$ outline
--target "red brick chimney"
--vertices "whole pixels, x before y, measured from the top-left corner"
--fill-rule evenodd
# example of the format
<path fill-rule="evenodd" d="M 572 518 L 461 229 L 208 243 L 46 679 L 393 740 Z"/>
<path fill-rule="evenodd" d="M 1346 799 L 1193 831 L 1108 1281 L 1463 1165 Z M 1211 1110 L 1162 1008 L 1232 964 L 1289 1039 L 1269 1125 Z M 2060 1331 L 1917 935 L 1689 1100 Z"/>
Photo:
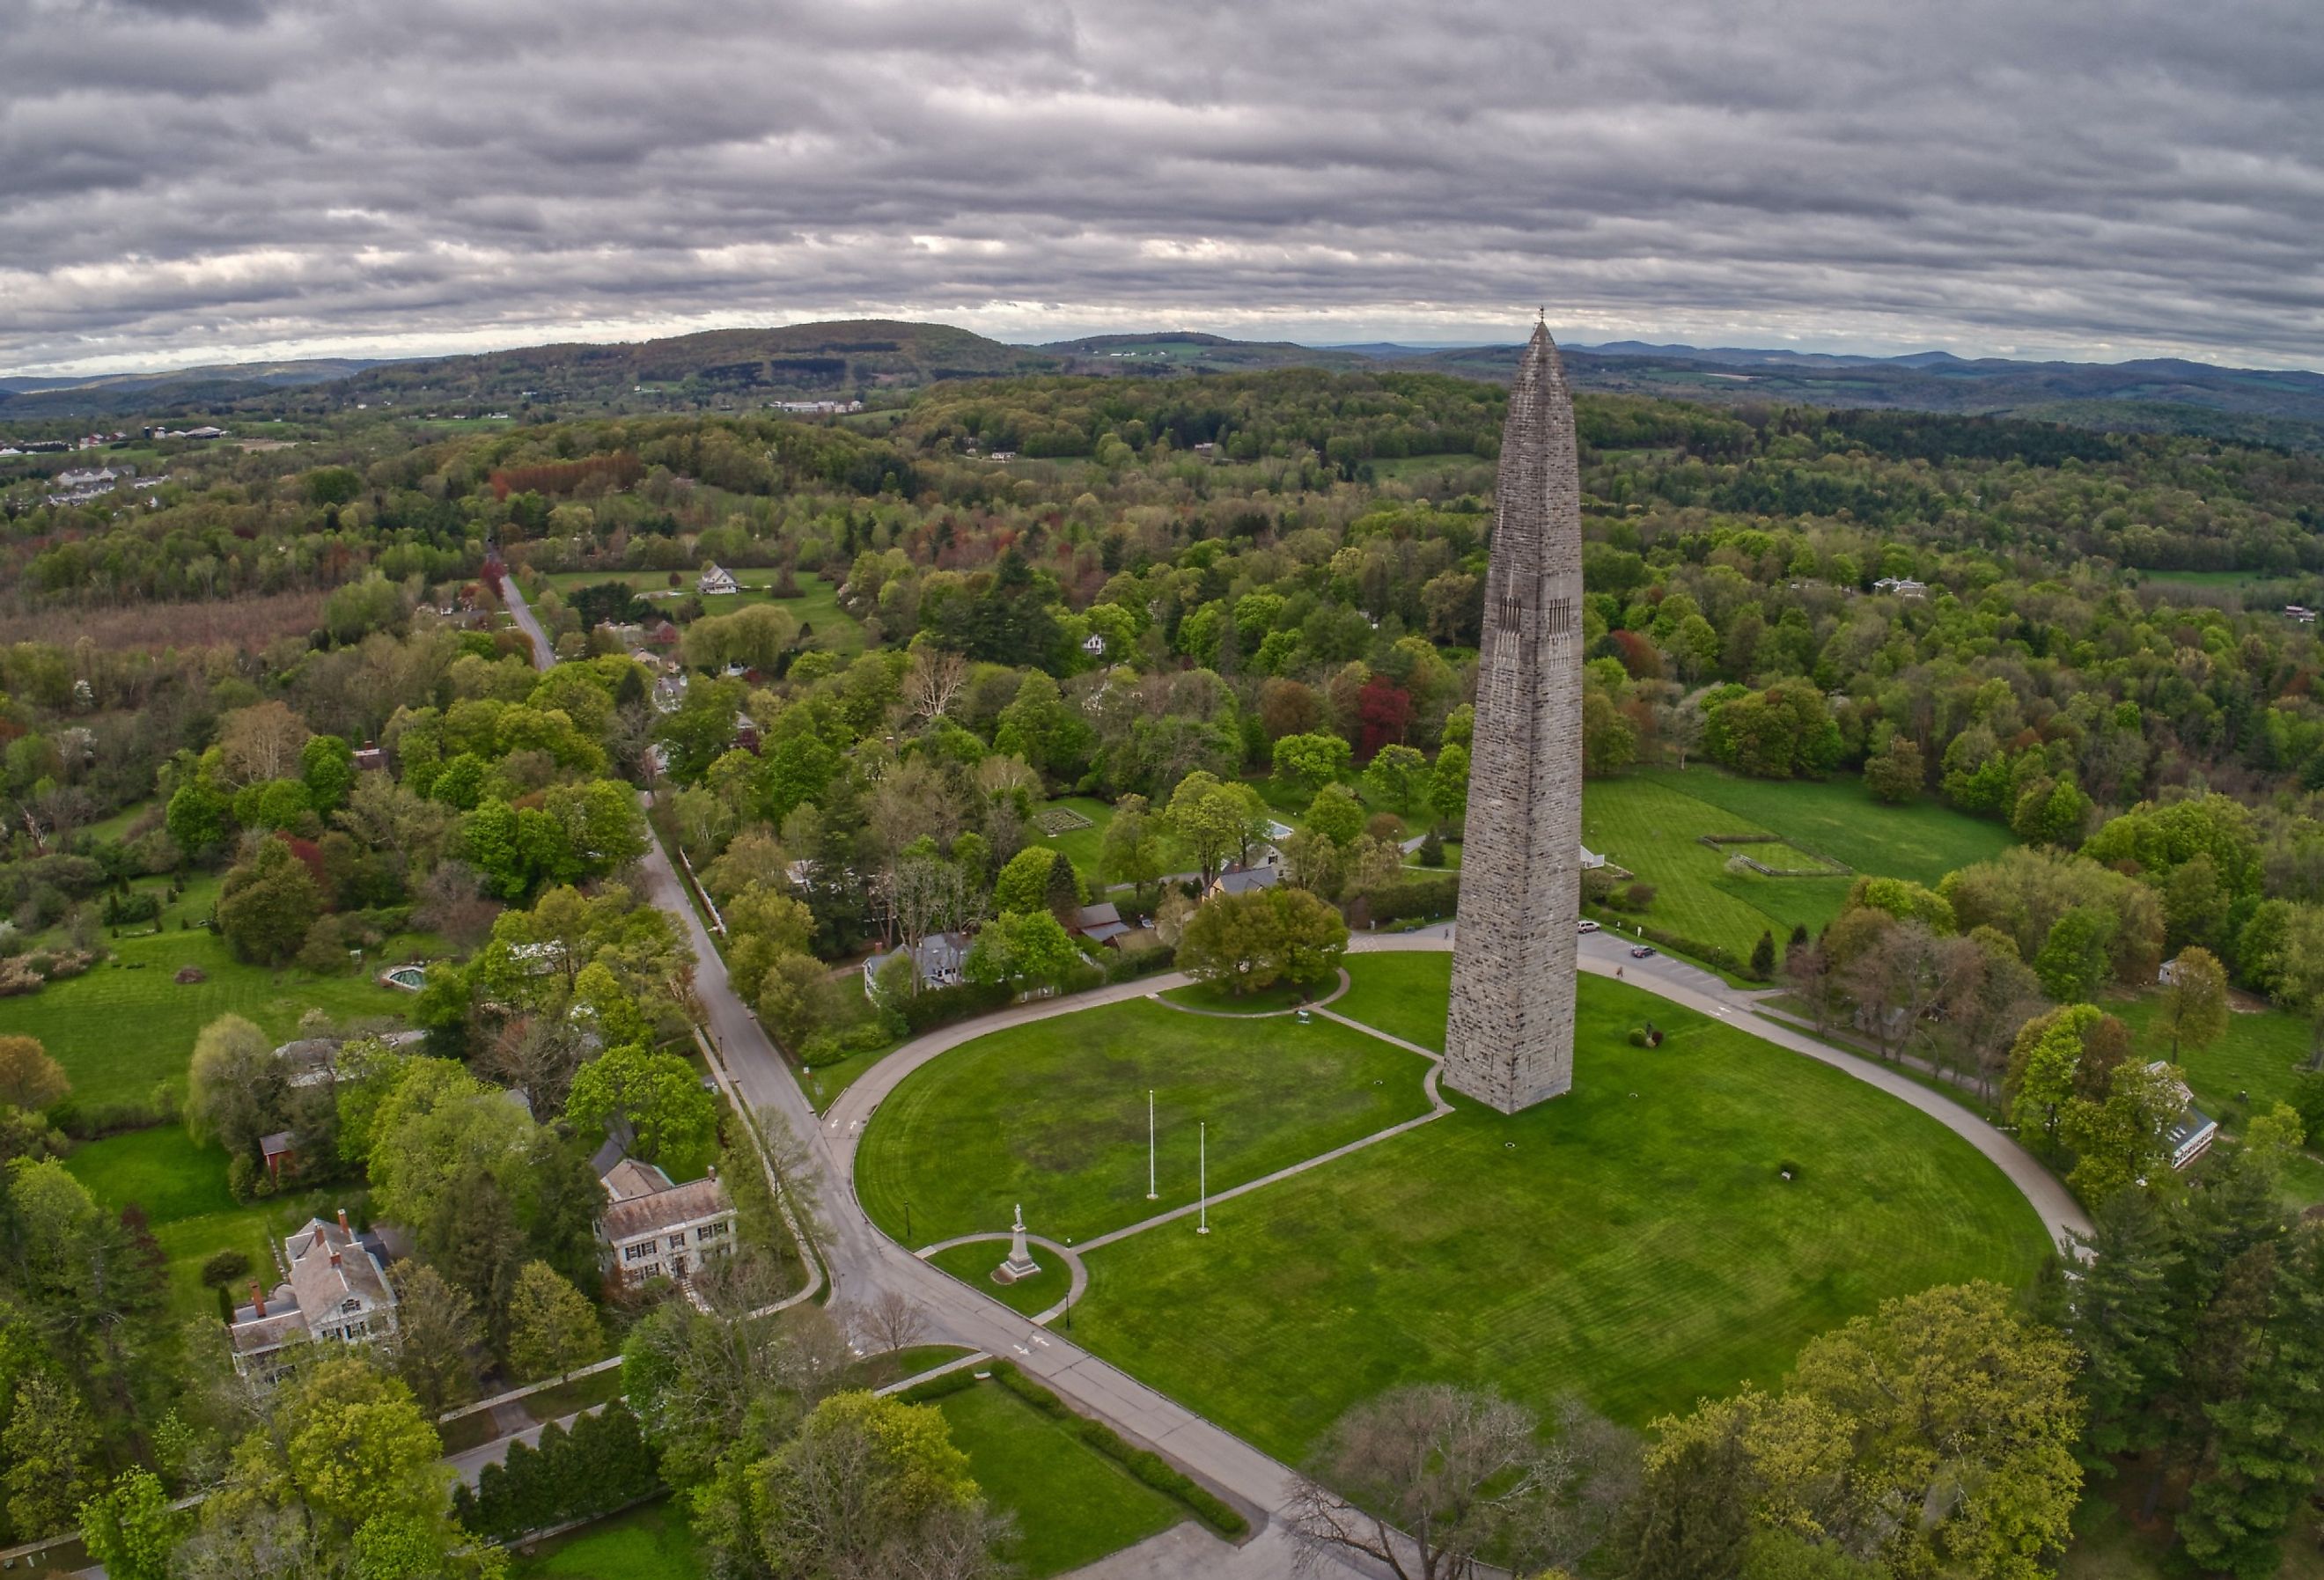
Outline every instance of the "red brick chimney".
<path fill-rule="evenodd" d="M 264 1298 L 259 1282 L 254 1281 L 251 1286 L 252 1298 L 255 1317 L 263 1319 L 266 1317 Z"/>
<path fill-rule="evenodd" d="M 329 1265 L 336 1270 L 341 1266 L 341 1253 L 336 1247 L 329 1252 Z"/>
<path fill-rule="evenodd" d="M 314 1225 L 313 1246 L 318 1249 L 322 1248 L 325 1243 L 325 1232 L 323 1224 L 318 1222 Z"/>
<path fill-rule="evenodd" d="M 352 1234 L 346 1211 L 342 1206 L 337 1211 L 337 1219 L 339 1226 L 344 1234 Z"/>

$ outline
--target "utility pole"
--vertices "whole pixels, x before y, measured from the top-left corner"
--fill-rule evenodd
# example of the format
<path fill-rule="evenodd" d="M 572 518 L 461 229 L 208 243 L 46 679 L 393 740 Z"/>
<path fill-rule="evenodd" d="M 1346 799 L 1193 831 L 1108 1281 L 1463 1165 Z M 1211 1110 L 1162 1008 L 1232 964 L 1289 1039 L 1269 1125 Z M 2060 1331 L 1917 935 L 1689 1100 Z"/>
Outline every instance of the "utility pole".
<path fill-rule="evenodd" d="M 1210 1232 L 1207 1225 L 1206 1155 L 1206 1122 L 1203 1122 L 1198 1130 L 1198 1234 L 1205 1235 Z"/>

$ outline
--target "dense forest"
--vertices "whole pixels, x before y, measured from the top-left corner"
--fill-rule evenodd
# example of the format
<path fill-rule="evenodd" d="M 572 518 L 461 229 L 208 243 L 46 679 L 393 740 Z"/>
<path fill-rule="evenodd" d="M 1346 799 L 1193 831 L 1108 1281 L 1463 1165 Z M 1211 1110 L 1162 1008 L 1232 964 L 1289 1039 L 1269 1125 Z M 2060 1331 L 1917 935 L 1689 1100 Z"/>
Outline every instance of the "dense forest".
<path fill-rule="evenodd" d="M 654 1113 L 672 1167 L 703 1168 L 727 1138 L 668 1043 L 685 1023 L 687 951 L 633 885 L 648 832 L 628 787 L 655 788 L 654 820 L 719 917 L 729 975 L 788 1052 L 819 1068 L 1015 997 L 1176 964 L 1246 987 L 1303 975 L 1359 925 L 1452 909 L 1503 390 L 1438 374 L 1287 368 L 1196 379 L 947 378 L 861 414 L 640 415 L 477 428 L 365 411 L 283 423 L 263 448 L 177 439 L 0 460 L 1 1004 L 68 984 L 143 922 L 153 884 L 217 886 L 206 927 L 240 963 L 328 978 L 390 941 L 423 940 L 435 958 L 409 1011 L 424 1052 L 370 1046 L 334 1104 L 240 1076 L 270 1052 L 255 1026 L 212 1024 L 150 1095 L 78 1095 L 34 1047 L 0 1123 L 14 1186 L 0 1207 L 0 1435 L 49 1469 L 0 1484 L 19 1533 L 49 1528 L 132 1470 L 244 1494 L 200 1527 L 219 1573 L 292 1498 L 266 1467 L 271 1418 L 232 1395 L 214 1342 L 172 1327 L 151 1235 L 98 1210 L 57 1160 L 74 1142 L 180 1120 L 226 1150 L 236 1198 L 259 1196 L 257 1138 L 290 1123 L 331 1140 L 327 1173 L 419 1232 L 413 1265 L 468 1313 L 464 1369 L 412 1362 L 398 1384 L 438 1404 L 521 1372 L 517 1288 L 588 1283 L 583 1161 L 612 1113 Z M 2317 1090 L 2255 1120 L 2207 1206 L 2173 1195 L 2157 1150 L 2176 1108 L 2093 999 L 2181 961 L 2189 1039 L 2227 980 L 2324 1015 L 2324 651 L 2290 605 L 2324 604 L 2324 460 L 2268 448 L 1991 419 L 1586 395 L 1578 403 L 1585 510 L 1586 772 L 1708 760 L 1756 781 L 1859 778 L 1879 801 L 1940 805 L 2006 827 L 2023 845 L 1930 886 L 1868 877 L 1830 922 L 1744 958 L 1674 936 L 1670 946 L 1757 983 L 1783 978 L 1821 1022 L 1907 1026 L 1930 1061 L 1995 1099 L 2156 1279 L 2153 1344 L 2131 1354 L 2085 1297 L 2041 1310 L 2107 1369 L 2089 1392 L 2094 1455 L 2144 1454 L 2199 1494 L 2189 1538 L 2208 1562 L 2273 1553 L 2291 1514 L 2217 1470 L 2244 1427 L 2197 1418 L 2177 1367 L 2248 1305 L 2313 1299 L 2313 1244 L 2245 1266 L 2203 1237 L 2230 1210 L 2237 1255 L 2282 1232 L 2270 1171 L 2324 1115 Z M 1203 902 L 1210 881 L 1271 842 L 1285 862 L 1280 899 Z M 1094 898 L 1153 936 L 1145 950 L 1084 952 L 1071 929 Z M 2273 1389 L 2299 1360 L 2256 1340 L 2206 1386 Z M 922 984 L 910 947 L 938 933 L 974 936 L 955 983 Z M 56 504 L 58 472 L 106 460 L 144 485 Z M 1106 818 L 1076 858 L 1038 836 L 1068 798 Z M 563 661 L 544 676 L 503 613 L 521 587 Z M 401 1154 L 451 1135 L 461 1163 L 420 1177 Z M 1748 1426 L 1709 1405 L 1690 1428 L 1715 1446 Z M 101 1250 L 97 1281 L 56 1250 L 65 1233 Z M 1655 917 L 1638 884 L 1590 901 Z M 430 1507 L 429 1540 L 458 1549 L 452 1511 Z M 765 1277 L 782 1269 L 760 1211 Z"/>

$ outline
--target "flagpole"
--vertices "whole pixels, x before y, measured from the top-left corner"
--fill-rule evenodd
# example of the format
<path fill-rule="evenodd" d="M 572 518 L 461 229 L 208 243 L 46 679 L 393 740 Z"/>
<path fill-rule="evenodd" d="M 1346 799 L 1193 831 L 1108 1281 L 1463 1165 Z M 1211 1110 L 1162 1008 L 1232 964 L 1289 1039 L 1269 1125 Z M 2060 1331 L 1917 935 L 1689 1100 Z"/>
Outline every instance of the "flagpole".
<path fill-rule="evenodd" d="M 1150 1201 L 1157 1199 L 1155 1150 L 1156 1146 L 1156 1138 L 1154 1091 L 1149 1088 L 1149 1188 L 1146 1197 Z"/>
<path fill-rule="evenodd" d="M 1207 1225 L 1206 1147 L 1206 1122 L 1203 1122 L 1198 1130 L 1198 1234 L 1206 1235 L 1209 1232 Z"/>

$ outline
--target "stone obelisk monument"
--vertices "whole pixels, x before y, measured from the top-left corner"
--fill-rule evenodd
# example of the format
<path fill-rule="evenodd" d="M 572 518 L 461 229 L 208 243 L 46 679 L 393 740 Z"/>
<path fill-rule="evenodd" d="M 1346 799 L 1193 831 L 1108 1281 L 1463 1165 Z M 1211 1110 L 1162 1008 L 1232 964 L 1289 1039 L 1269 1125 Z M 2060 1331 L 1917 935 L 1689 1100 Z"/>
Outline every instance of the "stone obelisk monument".
<path fill-rule="evenodd" d="M 1569 1091 L 1572 1077 L 1582 790 L 1582 597 L 1578 464 L 1572 403 L 1560 357 L 1545 323 L 1537 328 L 1522 356 L 1509 402 L 1499 464 L 1496 525 L 1489 554 L 1444 1071 L 1452 1087 L 1506 1113 Z"/>

